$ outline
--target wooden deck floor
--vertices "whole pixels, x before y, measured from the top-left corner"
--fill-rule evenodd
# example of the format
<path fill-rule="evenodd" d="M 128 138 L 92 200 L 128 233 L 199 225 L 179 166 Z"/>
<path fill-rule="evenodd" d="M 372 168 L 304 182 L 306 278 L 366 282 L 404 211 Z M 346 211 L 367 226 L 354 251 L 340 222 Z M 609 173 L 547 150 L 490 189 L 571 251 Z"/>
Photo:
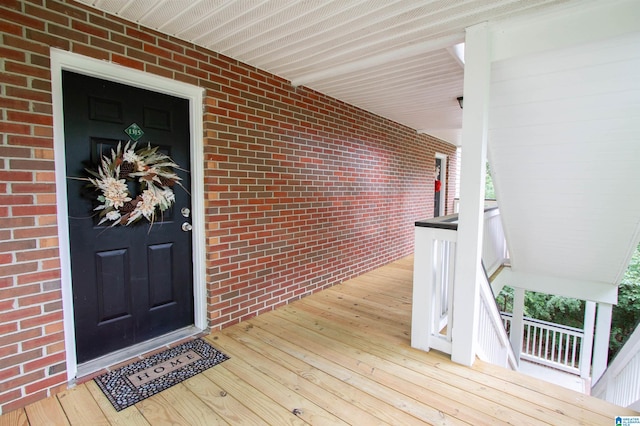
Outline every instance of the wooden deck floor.
<path fill-rule="evenodd" d="M 412 259 L 407 258 L 277 310 L 205 337 L 216 347 L 230 356 L 230 360 L 165 391 L 117 413 L 92 381 L 0 417 L 0 425 L 94 425 L 165 424 L 198 425 L 229 424 L 316 425 L 339 424 L 365 425 L 464 424 L 480 425 L 589 424 L 611 425 L 615 416 L 636 414 L 597 399 L 478 361 L 470 368 L 451 363 L 448 356 L 433 351 L 429 353 L 413 350 L 409 344 L 411 303 Z"/>

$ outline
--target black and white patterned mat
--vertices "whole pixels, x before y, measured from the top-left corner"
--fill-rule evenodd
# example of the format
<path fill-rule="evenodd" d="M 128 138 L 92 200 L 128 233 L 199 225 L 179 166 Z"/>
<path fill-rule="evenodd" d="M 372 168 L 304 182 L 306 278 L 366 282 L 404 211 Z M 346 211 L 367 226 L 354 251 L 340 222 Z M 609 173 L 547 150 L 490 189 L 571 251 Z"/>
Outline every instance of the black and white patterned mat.
<path fill-rule="evenodd" d="M 195 339 L 149 357 L 120 368 L 97 377 L 94 380 L 104 393 L 117 411 L 121 410 L 162 391 L 218 364 L 230 358 L 201 339 Z"/>

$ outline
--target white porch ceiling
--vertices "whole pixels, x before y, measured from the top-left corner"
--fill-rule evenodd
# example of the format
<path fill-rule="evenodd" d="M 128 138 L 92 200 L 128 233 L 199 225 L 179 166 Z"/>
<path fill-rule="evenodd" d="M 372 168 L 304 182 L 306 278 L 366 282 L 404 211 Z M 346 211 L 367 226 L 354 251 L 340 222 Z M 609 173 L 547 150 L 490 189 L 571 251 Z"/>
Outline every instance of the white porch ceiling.
<path fill-rule="evenodd" d="M 297 85 L 302 85 L 459 146 L 462 115 L 456 99 L 463 94 L 463 65 L 453 53 L 452 46 L 464 41 L 464 28 L 485 21 L 495 21 L 539 12 L 566 2 L 566 0 L 259 0 L 77 0 L 95 8 L 204 47 L 279 76 Z"/>

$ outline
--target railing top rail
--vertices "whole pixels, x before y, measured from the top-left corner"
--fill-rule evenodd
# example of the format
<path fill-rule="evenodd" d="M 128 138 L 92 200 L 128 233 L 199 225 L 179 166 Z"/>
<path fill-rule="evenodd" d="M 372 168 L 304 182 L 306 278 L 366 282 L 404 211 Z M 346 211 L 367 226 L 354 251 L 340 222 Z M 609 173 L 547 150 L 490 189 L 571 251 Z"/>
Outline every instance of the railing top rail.
<path fill-rule="evenodd" d="M 526 322 L 543 325 L 549 328 L 557 329 L 565 331 L 568 331 L 580 334 L 584 334 L 583 329 L 573 327 L 541 320 L 529 317 L 525 317 L 522 319 Z M 512 318 L 512 313 L 505 312 L 501 312 L 501 316 L 509 318 Z"/>
<path fill-rule="evenodd" d="M 418 227 L 436 228 L 441 229 L 457 230 L 458 226 L 458 214 L 442 216 L 434 218 L 417 221 L 415 222 L 415 226 Z"/>
<path fill-rule="evenodd" d="M 441 216 L 429 219 L 420 220 L 415 222 L 415 226 L 419 227 L 436 228 L 442 229 L 457 230 L 458 224 L 459 214 L 452 214 L 451 215 Z M 485 207 L 484 211 L 486 215 L 486 213 L 498 210 L 498 206 L 493 206 L 489 207 Z"/>

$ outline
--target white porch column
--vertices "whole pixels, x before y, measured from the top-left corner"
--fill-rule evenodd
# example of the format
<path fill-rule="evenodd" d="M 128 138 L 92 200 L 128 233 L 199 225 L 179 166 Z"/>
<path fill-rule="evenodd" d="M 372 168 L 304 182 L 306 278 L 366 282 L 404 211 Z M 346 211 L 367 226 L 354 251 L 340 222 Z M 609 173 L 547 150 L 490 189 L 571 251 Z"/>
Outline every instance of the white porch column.
<path fill-rule="evenodd" d="M 596 383 L 602 375 L 606 369 L 608 364 L 608 351 L 610 335 L 612 312 L 612 304 L 599 302 L 598 305 L 593 352 L 592 383 Z"/>
<path fill-rule="evenodd" d="M 458 238 L 455 273 L 451 360 L 466 365 L 472 365 L 475 359 L 479 298 L 479 289 L 476 279 L 482 252 L 485 168 L 487 144 L 488 104 L 490 81 L 490 41 L 487 23 L 483 23 L 467 28 L 465 42 L 464 105 L 463 114 L 461 175 Z"/>
<path fill-rule="evenodd" d="M 523 342 L 524 316 L 525 290 L 522 288 L 514 287 L 513 315 L 512 317 L 510 333 L 510 341 L 516 358 L 519 362 Z"/>
<path fill-rule="evenodd" d="M 584 325 L 583 329 L 584 333 L 581 346 L 580 361 L 580 378 L 589 378 L 591 371 L 591 365 L 593 350 L 594 327 L 596 314 L 596 304 L 592 301 L 586 301 L 585 306 Z M 608 338 L 607 340 L 607 347 L 608 345 Z"/>

